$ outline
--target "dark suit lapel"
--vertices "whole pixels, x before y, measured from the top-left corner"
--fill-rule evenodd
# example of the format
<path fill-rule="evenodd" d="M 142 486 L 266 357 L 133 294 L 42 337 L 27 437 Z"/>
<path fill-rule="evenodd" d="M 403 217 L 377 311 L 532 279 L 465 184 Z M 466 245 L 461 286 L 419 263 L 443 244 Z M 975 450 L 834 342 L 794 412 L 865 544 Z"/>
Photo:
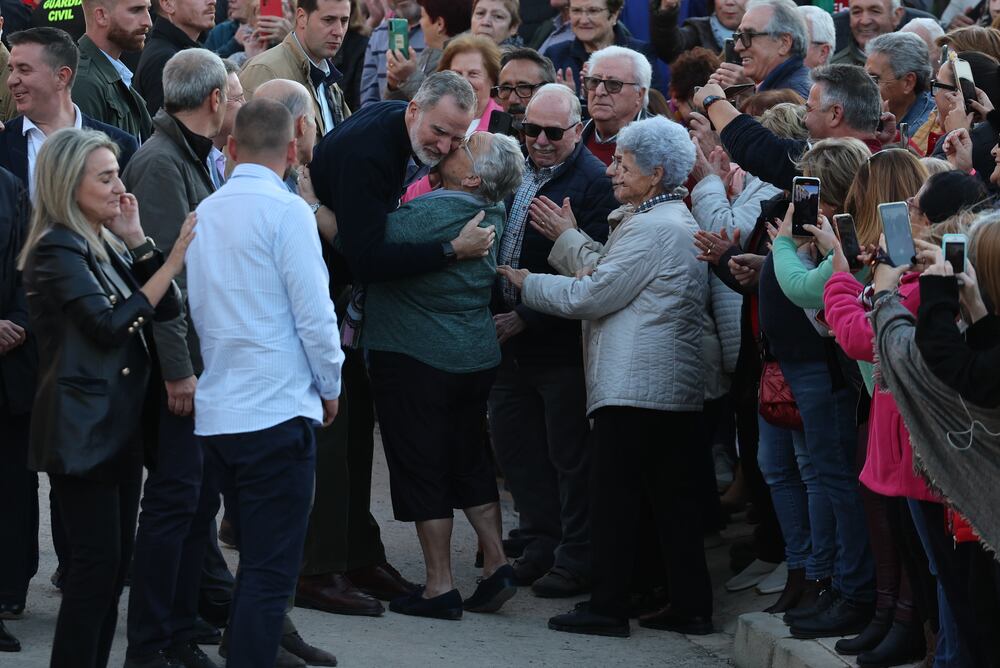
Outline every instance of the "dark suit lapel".
<path fill-rule="evenodd" d="M 7 125 L 7 129 L 3 132 L 7 140 L 9 165 L 8 169 L 18 177 L 27 188 L 28 181 L 28 145 L 27 138 L 23 133 L 23 117 L 19 117 Z"/>

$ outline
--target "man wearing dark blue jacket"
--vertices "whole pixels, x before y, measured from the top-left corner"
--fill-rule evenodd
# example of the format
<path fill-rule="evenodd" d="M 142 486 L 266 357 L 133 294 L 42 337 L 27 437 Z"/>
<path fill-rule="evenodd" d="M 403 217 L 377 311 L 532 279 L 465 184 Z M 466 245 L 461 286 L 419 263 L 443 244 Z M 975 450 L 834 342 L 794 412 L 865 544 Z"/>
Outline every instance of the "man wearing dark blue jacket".
<path fill-rule="evenodd" d="M 507 545 L 521 556 L 513 563 L 518 584 L 531 585 L 535 594 L 544 597 L 570 597 L 588 591 L 590 573 L 588 481 L 590 460 L 579 322 L 537 313 L 520 302 L 518 291 L 502 277 L 495 287 L 494 318 L 503 355 L 489 403 L 490 421 L 495 451 L 520 513 L 520 525 Z M 550 84 L 538 89 L 527 108 L 523 123 L 528 154 L 524 180 L 515 195 L 507 202 L 508 222 L 500 241 L 498 263 L 545 273 L 554 273 L 547 259 L 556 234 L 547 237 L 531 224 L 533 208 L 560 209 L 559 216 L 601 242 L 608 237 L 607 215 L 617 206 L 604 165 L 583 145 L 580 102 L 566 86 Z"/>

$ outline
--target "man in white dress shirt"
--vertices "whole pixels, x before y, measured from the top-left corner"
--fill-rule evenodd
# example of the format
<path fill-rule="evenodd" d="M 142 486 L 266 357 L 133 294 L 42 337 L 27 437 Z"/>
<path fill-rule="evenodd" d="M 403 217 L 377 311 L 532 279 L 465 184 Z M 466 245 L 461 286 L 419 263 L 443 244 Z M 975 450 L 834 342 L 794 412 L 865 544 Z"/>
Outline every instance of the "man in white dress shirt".
<path fill-rule="evenodd" d="M 238 114 L 228 148 L 237 165 L 226 184 L 198 206 L 198 233 L 187 260 L 190 309 L 198 332 L 205 366 L 195 397 L 195 430 L 205 449 L 206 475 L 222 475 L 233 485 L 241 524 L 238 530 L 241 561 L 229 629 L 229 666 L 272 668 L 277 654 L 286 602 L 293 591 L 300 566 L 312 494 L 315 459 L 314 424 L 331 424 L 337 413 L 343 355 L 338 344 L 336 316 L 328 291 L 328 277 L 313 216 L 306 202 L 286 190 L 281 177 L 296 158 L 293 119 L 284 105 L 265 99 L 249 102 Z"/>

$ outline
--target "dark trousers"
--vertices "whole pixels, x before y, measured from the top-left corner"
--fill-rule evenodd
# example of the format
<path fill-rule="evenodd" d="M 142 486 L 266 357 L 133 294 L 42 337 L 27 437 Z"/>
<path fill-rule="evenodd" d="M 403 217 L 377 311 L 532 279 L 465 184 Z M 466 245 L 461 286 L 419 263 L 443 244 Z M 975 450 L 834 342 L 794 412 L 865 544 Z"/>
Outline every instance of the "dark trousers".
<path fill-rule="evenodd" d="M 58 504 L 72 559 L 64 588 L 55 631 L 50 668 L 103 668 L 107 663 L 116 627 L 119 601 L 132 552 L 141 481 L 141 466 L 137 466 L 118 482 L 97 482 L 73 476 L 55 475 L 50 476 L 55 498 Z"/>
<path fill-rule="evenodd" d="M 198 594 L 205 553 L 214 514 L 209 511 L 198 512 L 203 482 L 203 462 L 202 451 L 194 434 L 194 418 L 173 415 L 164 405 L 161 410 L 156 468 L 149 473 L 145 485 L 137 535 L 128 613 L 128 656 L 136 658 L 144 658 L 192 636 L 198 608 Z M 214 494 L 214 509 L 219 508 L 218 494 Z M 213 499 L 206 498 L 205 503 L 211 506 Z"/>
<path fill-rule="evenodd" d="M 375 418 L 371 390 L 362 354 L 358 350 L 345 349 L 345 361 L 342 372 L 343 385 L 337 418 L 330 427 L 316 427 L 316 490 L 306 538 L 302 574 L 307 576 L 346 572 L 358 568 L 384 563 L 386 558 L 378 524 L 370 512 L 371 486 Z"/>
<path fill-rule="evenodd" d="M 38 570 L 38 530 L 39 524 L 38 479 L 37 474 L 28 470 L 26 462 L 29 440 L 30 414 L 11 415 L 6 408 L 0 407 L 0 434 L 4 434 L 0 443 L 0 507 L 3 519 L 0 523 L 0 569 L 0 603 L 18 605 L 25 603 L 29 582 Z"/>
<path fill-rule="evenodd" d="M 680 614 L 712 616 L 712 590 L 703 547 L 702 526 L 699 502 L 697 446 L 701 440 L 702 418 L 699 412 L 666 412 L 627 407 L 604 407 L 593 412 L 596 439 L 592 462 L 591 507 L 591 531 L 593 588 L 591 607 L 597 613 L 627 619 L 631 569 L 635 563 L 643 494 L 651 504 L 654 530 L 660 539 L 670 591 L 671 605 Z"/>
<path fill-rule="evenodd" d="M 589 425 L 586 414 L 586 390 L 582 366 L 519 366 L 513 359 L 505 358 L 499 369 L 488 401 L 490 427 L 496 456 L 519 513 L 519 537 L 528 541 L 521 558 L 545 569 L 555 565 L 583 577 L 590 576 L 589 487 L 591 449 Z"/>
<path fill-rule="evenodd" d="M 267 429 L 246 433 L 202 437 L 207 474 L 217 488 L 223 484 L 231 484 L 233 509 L 239 528 L 240 567 L 237 574 L 228 635 L 228 665 L 244 668 L 274 668 L 287 605 L 300 569 L 315 475 L 315 440 L 312 425 L 303 418 L 294 418 Z"/>

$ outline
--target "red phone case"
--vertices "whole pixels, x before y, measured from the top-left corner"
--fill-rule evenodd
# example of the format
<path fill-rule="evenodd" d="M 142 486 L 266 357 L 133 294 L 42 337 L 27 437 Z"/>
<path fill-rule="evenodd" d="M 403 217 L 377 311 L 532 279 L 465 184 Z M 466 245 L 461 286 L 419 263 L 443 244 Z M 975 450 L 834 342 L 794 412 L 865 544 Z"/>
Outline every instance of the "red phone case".
<path fill-rule="evenodd" d="M 282 0 L 261 0 L 260 5 L 260 16 L 268 16 L 283 17 Z"/>

